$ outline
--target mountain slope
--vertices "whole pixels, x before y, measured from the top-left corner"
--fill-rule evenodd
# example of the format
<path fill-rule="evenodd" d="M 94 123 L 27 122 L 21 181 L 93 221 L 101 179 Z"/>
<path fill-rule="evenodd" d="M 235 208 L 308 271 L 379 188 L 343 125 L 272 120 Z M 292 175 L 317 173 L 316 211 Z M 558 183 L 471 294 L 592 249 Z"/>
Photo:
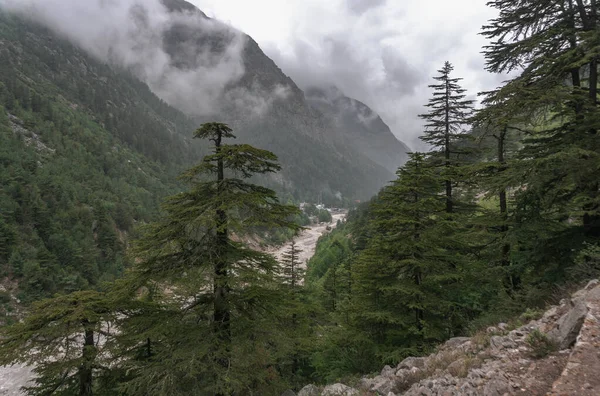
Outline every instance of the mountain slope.
<path fill-rule="evenodd" d="M 164 47 L 166 52 L 178 62 L 178 67 L 184 70 L 201 66 L 207 60 L 202 54 L 209 50 L 212 62 L 216 58 L 221 61 L 231 55 L 230 51 L 240 39 L 244 42 L 241 52 L 242 74 L 228 83 L 217 100 L 219 105 L 214 112 L 194 117 L 200 122 L 214 118 L 226 121 L 233 125 L 241 139 L 275 152 L 281 159 L 283 167 L 281 182 L 296 196 L 315 199 L 320 196 L 327 200 L 334 200 L 339 193 L 348 198 L 368 198 L 393 177 L 394 168 L 387 168 L 362 151 L 366 147 L 354 144 L 352 136 L 340 134 L 336 119 L 311 106 L 301 89 L 264 53 L 252 38 L 207 17 L 200 11 L 182 0 L 162 1 L 173 13 L 183 9 L 196 13 L 201 22 L 198 26 L 187 23 L 176 24 L 165 34 Z M 193 116 L 193 109 L 178 106 Z M 203 23 L 211 28 L 203 28 Z M 381 147 L 388 143 L 382 142 Z"/>
<path fill-rule="evenodd" d="M 87 56 L 71 44 L 52 35 L 46 30 L 0 12 L 0 185 L 0 288 L 3 278 L 19 281 L 19 299 L 24 300 L 90 287 L 119 276 L 127 265 L 125 255 L 127 237 L 135 224 L 155 219 L 162 198 L 180 189 L 175 177 L 185 165 L 202 154 L 202 147 L 185 139 L 195 124 L 188 118 L 159 99 L 144 85 L 127 73 L 116 71 Z"/>
<path fill-rule="evenodd" d="M 362 102 L 345 96 L 338 88 L 332 87 L 325 89 L 313 87 L 306 90 L 306 99 L 311 106 L 335 121 L 336 126 L 343 138 L 348 140 L 354 149 L 362 153 L 371 160 L 392 172 L 405 163 L 408 158 L 407 154 L 410 150 L 405 144 L 397 139 L 379 115 Z"/>

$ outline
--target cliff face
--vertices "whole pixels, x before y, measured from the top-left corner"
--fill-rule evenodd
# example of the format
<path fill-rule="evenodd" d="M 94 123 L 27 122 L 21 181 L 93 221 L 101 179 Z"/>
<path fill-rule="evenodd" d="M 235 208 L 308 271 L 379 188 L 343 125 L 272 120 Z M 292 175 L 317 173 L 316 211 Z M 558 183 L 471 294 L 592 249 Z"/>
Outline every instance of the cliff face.
<path fill-rule="evenodd" d="M 492 396 L 515 395 L 573 395 L 596 396 L 600 393 L 600 292 L 600 281 L 594 280 L 567 299 L 562 300 L 558 306 L 553 306 L 533 320 L 529 312 L 511 324 L 501 323 L 471 337 L 452 338 L 440 347 L 437 352 L 425 357 L 409 357 L 394 367 L 387 366 L 374 378 L 365 377 L 352 387 L 340 384 L 331 385 L 322 389 L 310 385 L 298 393 L 299 396 L 339 395 L 430 396 L 439 395 Z M 520 325 L 525 320 L 528 324 Z"/>

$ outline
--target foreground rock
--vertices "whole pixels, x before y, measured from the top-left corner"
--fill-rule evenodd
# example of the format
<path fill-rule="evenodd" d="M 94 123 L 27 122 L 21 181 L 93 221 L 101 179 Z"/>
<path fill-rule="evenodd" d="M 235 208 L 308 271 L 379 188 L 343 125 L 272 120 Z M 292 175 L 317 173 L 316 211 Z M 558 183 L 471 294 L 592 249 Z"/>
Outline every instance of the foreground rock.
<path fill-rule="evenodd" d="M 363 378 L 359 383 L 357 393 L 339 393 L 343 395 L 426 396 L 445 395 L 486 396 L 522 395 L 573 395 L 600 396 L 600 282 L 592 281 L 584 288 L 550 309 L 539 319 L 514 329 L 504 323 L 488 329 L 471 338 L 460 337 L 451 339 L 438 348 L 437 352 L 426 357 L 409 357 L 395 367 L 385 366 L 379 375 L 372 378 Z M 334 389 L 345 389 L 339 383 L 325 388 L 320 395 L 337 395 L 338 393 L 324 393 Z"/>

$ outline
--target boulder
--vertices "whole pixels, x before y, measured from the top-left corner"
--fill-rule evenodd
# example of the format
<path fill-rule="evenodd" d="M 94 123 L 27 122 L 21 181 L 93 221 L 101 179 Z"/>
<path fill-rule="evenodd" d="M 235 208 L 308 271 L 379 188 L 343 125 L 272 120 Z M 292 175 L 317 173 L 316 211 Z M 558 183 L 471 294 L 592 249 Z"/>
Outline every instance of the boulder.
<path fill-rule="evenodd" d="M 574 344 L 583 324 L 585 318 L 587 314 L 588 310 L 585 300 L 579 300 L 571 309 L 558 320 L 557 327 L 551 330 L 548 334 L 549 338 L 554 341 L 558 345 L 560 349 L 566 349 L 570 347 Z"/>
<path fill-rule="evenodd" d="M 396 370 L 406 369 L 411 369 L 414 367 L 421 369 L 425 367 L 426 358 L 422 357 L 409 357 L 405 359 L 397 366 Z"/>
<path fill-rule="evenodd" d="M 383 377 L 390 377 L 395 375 L 396 369 L 393 368 L 388 365 L 386 365 L 382 370 L 380 375 Z"/>
<path fill-rule="evenodd" d="M 450 339 L 444 343 L 441 349 L 454 349 L 459 347 L 472 340 L 468 337 L 455 337 Z"/>
<path fill-rule="evenodd" d="M 484 388 L 483 395 L 488 396 L 502 396 L 506 394 L 510 394 L 512 390 L 508 382 L 500 379 L 493 379 L 486 384 Z"/>
<path fill-rule="evenodd" d="M 517 348 L 517 345 L 515 341 L 509 337 L 496 336 L 492 336 L 490 340 L 490 346 L 495 350 L 512 349 Z"/>
<path fill-rule="evenodd" d="M 309 384 L 304 387 L 299 391 L 297 396 L 319 396 L 320 392 L 318 387 L 312 384 Z"/>
<path fill-rule="evenodd" d="M 340 383 L 336 383 L 338 384 L 329 385 L 324 388 L 320 396 L 357 396 L 360 394 L 358 390 L 355 389 Z"/>
<path fill-rule="evenodd" d="M 379 395 L 386 395 L 394 389 L 395 385 L 395 377 L 391 376 L 376 376 L 372 385 L 369 390 L 375 392 Z"/>

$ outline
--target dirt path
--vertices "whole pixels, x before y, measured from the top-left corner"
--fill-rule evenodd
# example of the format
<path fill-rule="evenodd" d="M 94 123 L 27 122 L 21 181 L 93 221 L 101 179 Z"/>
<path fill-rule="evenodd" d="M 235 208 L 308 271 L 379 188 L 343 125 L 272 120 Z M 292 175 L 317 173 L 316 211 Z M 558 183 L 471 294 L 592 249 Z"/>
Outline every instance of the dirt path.
<path fill-rule="evenodd" d="M 346 212 L 332 214 L 332 223 L 323 223 L 316 225 L 310 226 L 295 239 L 297 247 L 303 251 L 299 255 L 299 261 L 305 268 L 308 261 L 315 253 L 318 240 L 322 235 L 328 232 L 327 227 L 335 228 L 338 220 L 343 220 L 346 216 Z M 291 244 L 289 243 L 271 252 L 277 259 L 281 259 L 282 254 L 289 250 Z"/>

